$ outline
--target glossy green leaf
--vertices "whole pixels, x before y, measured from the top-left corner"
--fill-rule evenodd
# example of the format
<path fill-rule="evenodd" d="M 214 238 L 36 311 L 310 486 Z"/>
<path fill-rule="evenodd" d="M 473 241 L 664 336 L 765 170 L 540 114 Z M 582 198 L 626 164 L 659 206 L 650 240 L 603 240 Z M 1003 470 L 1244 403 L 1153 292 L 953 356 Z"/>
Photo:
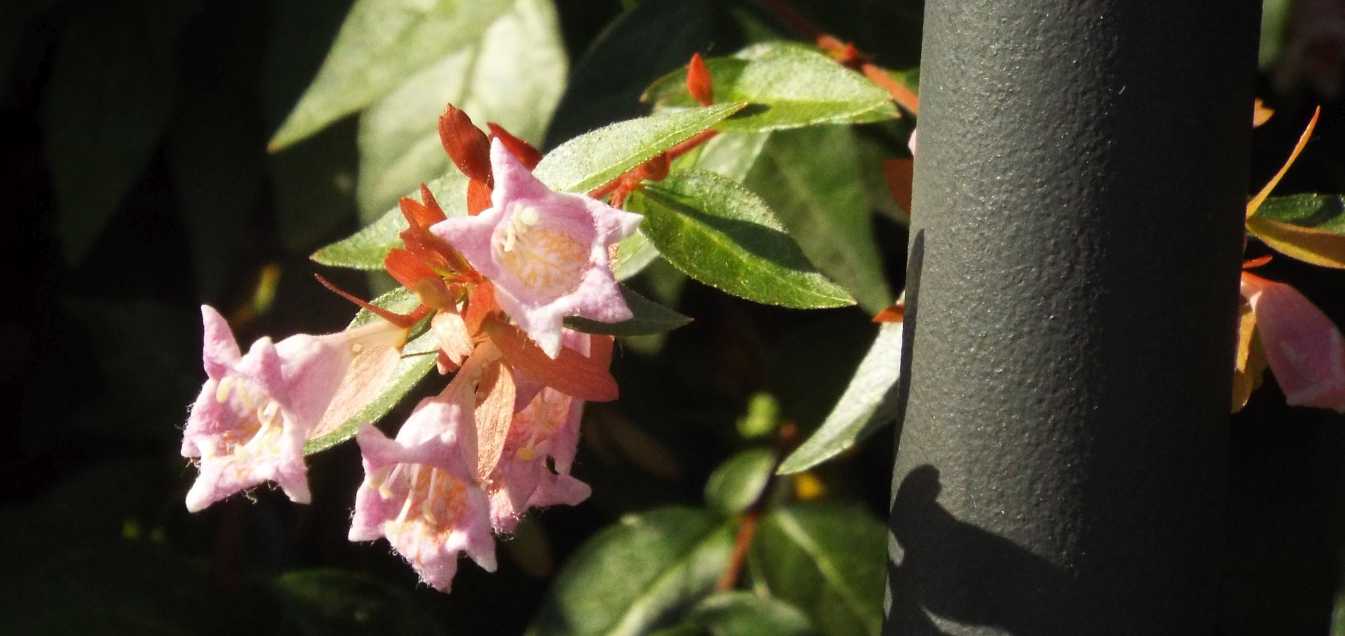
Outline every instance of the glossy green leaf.
<path fill-rule="evenodd" d="M 883 617 L 883 593 L 886 559 L 886 527 L 864 509 L 832 505 L 798 504 L 775 510 L 762 519 L 749 552 L 749 564 L 753 576 L 770 594 L 803 610 L 822 633 L 830 635 L 880 634 Z"/>
<path fill-rule="evenodd" d="M 777 455 L 773 450 L 766 448 L 757 448 L 740 452 L 715 469 L 710 476 L 705 487 L 705 499 L 710 506 L 726 514 L 736 514 L 744 511 L 759 499 L 768 484 L 777 461 Z"/>
<path fill-rule="evenodd" d="M 605 184 L 626 171 L 719 122 L 743 108 L 741 103 L 725 103 L 703 108 L 666 112 L 615 123 L 574 138 L 549 152 L 536 167 L 534 174 L 551 188 L 560 191 L 585 192 Z"/>
<path fill-rule="evenodd" d="M 873 433 L 896 416 L 895 392 L 900 376 L 903 329 L 903 323 L 885 323 L 879 330 L 877 337 L 856 370 L 847 388 L 821 426 L 802 444 L 781 463 L 778 472 L 783 475 L 807 470 L 847 450 Z"/>
<path fill-rule="evenodd" d="M 765 203 L 756 195 L 737 183 L 713 173 L 693 171 L 672 176 L 662 182 L 647 184 L 632 200 L 632 208 L 647 215 L 642 229 L 669 262 L 691 277 L 722 291 L 761 303 L 796 308 L 823 308 L 852 305 L 855 301 L 846 291 L 817 272 Z"/>
<path fill-rule="evenodd" d="M 535 143 L 539 142 L 562 89 L 567 71 L 566 56 L 552 0 L 514 0 L 510 9 L 492 22 L 477 39 L 445 56 L 406 80 L 362 113 L 359 126 L 360 171 L 356 190 L 362 215 L 376 214 L 396 203 L 398 197 L 432 177 L 453 170 L 438 137 L 437 122 L 448 102 L 463 110 L 483 129 L 487 122 L 498 123 L 517 136 Z"/>
<path fill-rule="evenodd" d="M 882 263 L 874 236 L 871 206 L 861 178 L 858 143 L 853 132 L 847 127 L 826 126 L 772 133 L 744 183 L 751 190 L 760 193 L 799 244 L 804 253 L 819 270 L 851 291 L 866 311 L 873 314 L 890 304 L 894 298 L 884 278 Z"/>
<path fill-rule="evenodd" d="M 341 390 L 333 400 L 334 404 L 341 403 L 346 406 L 338 410 L 332 407 L 316 425 L 305 445 L 305 454 L 321 452 L 354 436 L 364 425 L 376 422 L 396 406 L 417 383 L 435 367 L 438 344 L 432 333 L 427 330 L 405 344 L 401 351 L 367 352 L 364 357 L 357 357 Z M 402 287 L 373 300 L 374 304 L 399 313 L 408 313 L 420 303 L 418 297 Z M 347 328 L 358 327 L 381 319 L 366 310 L 360 310 Z M 353 416 L 332 416 L 338 412 L 342 414 L 353 412 Z M 352 376 L 361 377 L 360 382 L 349 382 Z"/>
<path fill-rule="evenodd" d="M 409 591 L 359 573 L 332 569 L 291 571 L 274 579 L 270 585 L 286 606 L 285 619 L 298 633 L 313 636 L 342 633 L 440 634 L 442 629 L 425 609 L 417 605 Z"/>
<path fill-rule="evenodd" d="M 1299 260 L 1324 267 L 1345 268 L 1345 195 L 1297 194 L 1288 196 L 1269 198 L 1247 221 L 1247 231 L 1277 251 Z"/>
<path fill-rule="evenodd" d="M 718 101 L 748 102 L 748 108 L 718 125 L 721 130 L 758 131 L 801 127 L 822 124 L 868 123 L 898 117 L 898 112 L 887 93 L 857 73 L 842 66 L 830 58 L 808 47 L 789 43 L 770 42 L 751 46 L 732 57 L 711 58 L 705 61 L 713 80 L 714 98 Z M 642 98 L 660 108 L 692 107 L 696 104 L 685 87 L 686 69 L 682 68 L 665 75 L 650 86 Z"/>
<path fill-rule="evenodd" d="M 509 0 L 356 0 L 346 17 L 316 77 L 272 138 L 269 145 L 272 150 L 279 150 L 309 136 L 340 118 L 363 108 L 392 92 L 409 78 L 431 67 L 448 55 L 473 41 L 485 27 L 513 5 Z"/>
<path fill-rule="evenodd" d="M 87 254 L 154 153 L 171 113 L 175 78 L 173 43 L 187 7 L 171 6 L 171 10 L 134 3 L 94 3 L 74 12 L 56 49 L 42 106 L 45 153 L 59 212 L 56 223 L 66 261 L 75 265 Z"/>
<path fill-rule="evenodd" d="M 634 315 L 630 320 L 616 323 L 605 323 L 578 317 L 565 318 L 564 323 L 566 327 L 587 333 L 620 336 L 636 336 L 662 333 L 676 329 L 690 323 L 693 319 L 645 298 L 624 285 L 619 288 L 623 298 Z"/>
<path fill-rule="evenodd" d="M 626 516 L 583 544 L 557 574 L 543 608 L 529 631 L 538 635 L 563 634 L 570 635 L 601 634 L 613 636 L 646 633 L 673 611 L 696 602 L 710 592 L 728 564 L 733 547 L 733 528 L 723 517 L 703 509 L 669 507 Z"/>
<path fill-rule="evenodd" d="M 348 237 L 319 249 L 310 256 L 313 261 L 324 265 L 365 270 L 382 270 L 384 259 L 389 251 L 401 245 L 400 233 L 409 227 L 398 206 L 394 205 L 377 220 Z M 453 169 L 438 179 L 426 183 L 447 216 L 462 216 L 466 213 L 465 196 L 467 181 L 460 173 Z M 405 195 L 419 201 L 420 197 L 418 189 Z"/>
<path fill-rule="evenodd" d="M 687 618 L 687 623 L 700 629 L 699 633 L 708 633 L 714 636 L 805 636 L 817 633 L 807 616 L 794 607 L 781 601 L 747 592 L 735 591 L 719 593 L 709 597 L 692 609 Z"/>

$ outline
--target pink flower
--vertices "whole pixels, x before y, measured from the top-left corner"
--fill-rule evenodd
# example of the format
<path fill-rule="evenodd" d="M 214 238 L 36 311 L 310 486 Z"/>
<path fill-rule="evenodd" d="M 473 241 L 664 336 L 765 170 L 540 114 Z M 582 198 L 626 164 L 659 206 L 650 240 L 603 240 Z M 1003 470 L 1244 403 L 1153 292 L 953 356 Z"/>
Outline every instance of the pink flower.
<path fill-rule="evenodd" d="M 576 454 L 584 401 L 548 387 L 532 392 L 524 407 L 515 413 L 498 463 L 488 480 L 491 499 L 491 520 L 495 531 L 503 533 L 511 533 L 528 508 L 555 505 L 576 505 L 587 499 L 591 493 L 590 487 L 569 475 Z M 583 355 L 590 356 L 594 337 L 565 329 L 564 345 Z"/>
<path fill-rule="evenodd" d="M 268 337 L 257 340 L 243 356 L 225 319 L 211 307 L 203 306 L 204 339 L 203 362 L 208 378 L 190 412 L 183 439 L 181 455 L 199 459 L 200 474 L 186 497 L 186 506 L 193 513 L 231 495 L 267 481 L 275 481 L 292 501 L 306 503 L 310 500 L 302 449 L 308 434 L 320 420 L 339 387 L 358 348 L 379 341 L 389 347 L 400 338 L 400 331 L 382 322 L 346 332 L 321 336 L 298 334 L 274 344 Z"/>
<path fill-rule="evenodd" d="M 533 176 L 496 138 L 491 145 L 491 161 L 494 179 L 492 206 L 476 216 L 451 218 L 431 226 L 431 232 L 458 248 L 474 268 L 494 283 L 497 303 L 549 357 L 555 358 L 561 347 L 561 329 L 563 317 L 580 316 L 603 322 L 620 322 L 633 316 L 622 298 L 609 265 L 609 246 L 634 232 L 643 217 L 617 209 L 586 196 L 551 191 Z"/>
<path fill-rule="evenodd" d="M 1244 272 L 1242 276 L 1241 291 L 1255 314 L 1257 328 L 1267 361 L 1283 391 L 1289 404 L 1333 409 L 1345 413 L 1345 339 L 1329 318 L 1294 288 Z"/>
<path fill-rule="evenodd" d="M 465 376 L 476 375 L 465 368 L 440 395 L 420 401 L 393 441 L 369 425 L 356 436 L 363 455 L 365 478 L 357 493 L 353 520 L 349 535 L 350 541 L 373 541 L 383 536 L 412 566 L 425 582 L 440 591 L 449 592 L 457 567 L 458 554 L 465 551 L 483 569 L 494 572 L 496 563 L 487 496 L 476 483 L 473 419 L 476 380 Z"/>

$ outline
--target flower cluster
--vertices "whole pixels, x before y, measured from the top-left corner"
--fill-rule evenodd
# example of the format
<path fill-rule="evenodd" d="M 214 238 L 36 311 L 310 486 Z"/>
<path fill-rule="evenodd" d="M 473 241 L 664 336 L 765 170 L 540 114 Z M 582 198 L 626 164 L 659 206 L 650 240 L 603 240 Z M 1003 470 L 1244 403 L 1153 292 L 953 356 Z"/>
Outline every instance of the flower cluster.
<path fill-rule="evenodd" d="M 196 459 L 201 471 L 186 500 L 192 512 L 261 483 L 274 482 L 295 502 L 309 502 L 303 447 L 338 411 L 353 411 L 343 396 L 369 380 L 360 357 L 396 352 L 414 326 L 428 319 L 436 344 L 439 371 L 453 376 L 442 391 L 421 401 L 392 438 L 370 424 L 357 433 L 365 475 L 357 493 L 349 537 L 353 542 L 386 539 L 431 587 L 448 592 L 462 551 L 487 571 L 495 568 L 493 532 L 510 533 L 529 508 L 583 502 L 590 494 L 589 486 L 571 476 L 584 402 L 615 400 L 618 387 L 609 372 L 613 339 L 565 329 L 562 319 L 577 315 L 604 323 L 631 319 L 608 260 L 613 244 L 634 232 L 642 218 L 581 195 L 553 192 L 531 174 L 540 154 L 495 125 L 489 138 L 451 105 L 440 121 L 440 135 L 448 155 L 469 179 L 467 216 L 449 218 L 423 185 L 420 201 L 404 198 L 400 206 L 409 226 L 384 262 L 388 273 L 419 297 L 420 305 L 408 316 L 358 302 L 387 320 L 333 335 L 295 335 L 276 343 L 263 337 L 243 355 L 223 317 L 204 306 L 204 365 L 208 378 L 192 410 L 184 435 L 182 455 Z"/>

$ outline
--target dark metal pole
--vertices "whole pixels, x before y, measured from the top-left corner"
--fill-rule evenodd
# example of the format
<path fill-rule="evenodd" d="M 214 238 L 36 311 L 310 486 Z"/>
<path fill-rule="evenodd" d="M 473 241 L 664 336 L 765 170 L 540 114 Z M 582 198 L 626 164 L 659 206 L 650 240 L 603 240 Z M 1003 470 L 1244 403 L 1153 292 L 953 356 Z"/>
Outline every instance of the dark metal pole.
<path fill-rule="evenodd" d="M 1210 634 L 1214 628 L 1222 528 L 1233 321 L 1248 163 L 1258 4 L 1249 0 L 1147 2 L 1132 0 L 927 0 L 922 63 L 922 101 L 908 288 L 906 403 L 893 480 L 887 632 L 893 634 L 957 633 L 1072 634 Z"/>

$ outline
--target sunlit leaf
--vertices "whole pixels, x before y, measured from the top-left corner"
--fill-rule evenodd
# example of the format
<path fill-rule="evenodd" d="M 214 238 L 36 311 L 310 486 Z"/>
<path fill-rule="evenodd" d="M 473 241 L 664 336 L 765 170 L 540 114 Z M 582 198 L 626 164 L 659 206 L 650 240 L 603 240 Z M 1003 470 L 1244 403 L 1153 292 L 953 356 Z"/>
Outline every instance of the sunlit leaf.
<path fill-rule="evenodd" d="M 742 108 L 741 103 L 725 103 L 702 108 L 663 113 L 615 123 L 574 138 L 549 152 L 536 167 L 534 174 L 554 190 L 584 192 L 605 184 L 626 171 L 719 122 Z"/>
<path fill-rule="evenodd" d="M 753 576 L 770 594 L 803 610 L 822 633 L 830 635 L 880 634 L 883 616 L 883 585 L 885 570 L 886 527 L 863 509 L 831 505 L 797 504 L 775 510 L 762 519 L 749 554 L 749 562 Z"/>
<path fill-rule="evenodd" d="M 318 74 L 270 141 L 270 147 L 275 151 L 309 136 L 340 118 L 357 111 L 390 93 L 410 77 L 428 68 L 478 37 L 483 29 L 512 5 L 506 0 L 356 0 L 346 17 Z"/>
<path fill-rule="evenodd" d="M 765 203 L 760 198 L 737 183 L 713 173 L 692 171 L 675 175 L 661 182 L 648 184 L 632 199 L 632 208 L 647 215 L 642 229 L 669 262 L 689 276 L 722 291 L 758 302 L 796 308 L 820 308 L 852 305 L 854 301 L 847 292 L 817 272 Z"/>
<path fill-rule="evenodd" d="M 768 484 L 777 460 L 776 452 L 766 448 L 758 448 L 740 452 L 722 464 L 710 475 L 705 488 L 705 497 L 710 506 L 726 514 L 736 514 L 744 511 L 759 498 Z"/>
<path fill-rule="evenodd" d="M 356 191 L 362 216 L 376 214 L 396 203 L 397 198 L 425 181 L 452 169 L 438 137 L 437 120 L 448 102 L 463 110 L 483 129 L 488 121 L 498 123 L 520 138 L 539 144 L 564 84 L 566 72 L 566 55 L 551 0 L 514 0 L 510 8 L 491 23 L 477 39 L 450 53 L 406 80 L 362 113 L 359 126 L 360 172 Z"/>
<path fill-rule="evenodd" d="M 328 245 L 314 252 L 310 258 L 316 262 L 324 265 L 365 270 L 379 270 L 383 268 L 383 261 L 389 251 L 401 245 L 400 233 L 409 227 L 399 207 L 394 206 L 375 221 L 349 237 Z M 426 183 L 447 216 L 462 216 L 466 214 L 465 196 L 467 181 L 460 173 L 452 169 L 442 177 Z M 405 195 L 418 201 L 420 197 L 418 190 Z"/>
<path fill-rule="evenodd" d="M 587 333 L 621 336 L 636 336 L 663 333 L 689 324 L 693 319 L 645 298 L 624 285 L 620 289 L 623 298 L 634 315 L 630 320 L 616 323 L 605 323 L 579 317 L 567 317 L 564 322 L 566 327 Z"/>
<path fill-rule="evenodd" d="M 364 425 L 373 423 L 388 413 L 426 375 L 435 367 L 437 344 L 432 332 L 428 330 L 404 345 L 401 351 L 392 350 L 372 352 L 357 357 L 347 377 L 357 376 L 362 378 L 362 382 L 346 382 L 333 400 L 333 404 L 315 427 L 305 447 L 305 454 L 317 453 L 352 438 Z M 419 304 L 419 297 L 401 287 L 374 300 L 374 304 L 399 313 L 409 312 Z M 381 319 L 366 310 L 361 310 L 347 328 L 353 328 Z"/>
<path fill-rule="evenodd" d="M 727 566 L 733 543 L 732 526 L 718 515 L 707 510 L 670 507 L 627 516 L 587 541 L 565 564 L 556 577 L 544 605 L 529 632 L 537 635 L 562 634 L 570 635 L 601 634 L 614 636 L 646 633 L 672 611 L 689 605 L 708 594 Z"/>
<path fill-rule="evenodd" d="M 877 337 L 857 369 L 847 388 L 821 426 L 801 445 L 782 462 L 779 469 L 781 475 L 804 471 L 838 455 L 878 430 L 883 425 L 889 423 L 896 414 L 895 391 L 900 375 L 903 329 L 903 323 L 886 323 L 880 329 Z"/>
<path fill-rule="evenodd" d="M 1248 232 L 1279 252 L 1299 260 L 1324 267 L 1345 268 L 1345 195 L 1298 194 L 1289 196 L 1269 198 L 1247 221 Z"/>
<path fill-rule="evenodd" d="M 715 100 L 747 102 L 749 107 L 718 125 L 723 130 L 761 131 L 824 124 L 862 123 L 894 118 L 898 113 L 888 94 L 861 76 L 811 48 L 791 43 L 771 42 L 752 46 L 731 57 L 712 58 L 705 61 L 713 80 Z M 686 72 L 684 67 L 665 75 L 649 87 L 642 98 L 660 107 L 689 107 L 697 104 L 685 87 Z"/>

